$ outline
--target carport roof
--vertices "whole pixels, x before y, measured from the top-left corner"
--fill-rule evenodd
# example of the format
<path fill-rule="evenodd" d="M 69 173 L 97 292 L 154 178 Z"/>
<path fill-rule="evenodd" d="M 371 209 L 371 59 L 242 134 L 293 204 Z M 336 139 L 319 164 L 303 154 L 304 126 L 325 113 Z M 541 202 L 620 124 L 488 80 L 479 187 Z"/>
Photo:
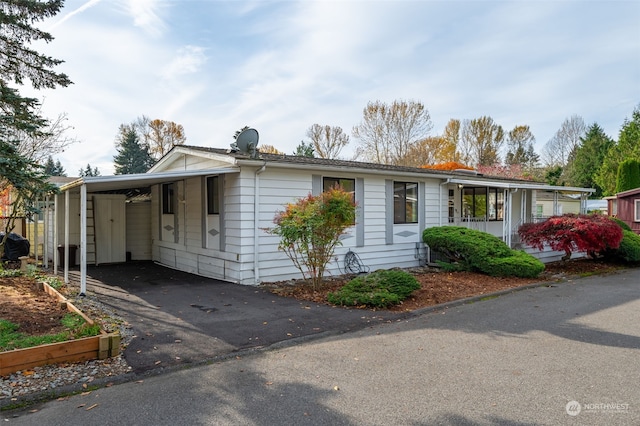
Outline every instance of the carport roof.
<path fill-rule="evenodd" d="M 175 171 L 156 173 L 129 174 L 108 176 L 86 177 L 81 177 L 67 184 L 60 186 L 61 191 L 68 191 L 86 184 L 87 192 L 114 191 L 148 186 L 193 177 L 232 173 L 237 173 L 241 170 L 237 167 L 227 168 Z"/>

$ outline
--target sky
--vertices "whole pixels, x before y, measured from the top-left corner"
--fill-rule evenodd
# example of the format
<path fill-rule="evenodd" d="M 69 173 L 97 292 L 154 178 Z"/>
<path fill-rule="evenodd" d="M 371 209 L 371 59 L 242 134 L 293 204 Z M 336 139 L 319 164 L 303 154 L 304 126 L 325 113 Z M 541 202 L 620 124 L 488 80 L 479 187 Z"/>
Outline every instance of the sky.
<path fill-rule="evenodd" d="M 67 0 L 61 13 L 37 25 L 55 38 L 51 43 L 31 46 L 64 62 L 55 70 L 66 73 L 74 84 L 66 88 L 35 91 L 25 86 L 19 92 L 43 100 L 42 114 L 52 119 L 66 113 L 69 135 L 79 141 L 57 156 L 70 177 L 89 163 L 104 175 L 112 174 L 118 128 L 143 116 L 183 124 L 188 145 L 228 148 L 237 129 L 250 125 L 260 133 L 259 143 L 271 145 L 286 153 L 293 153 L 312 124 L 340 126 L 347 135 L 361 121 L 368 102 L 418 101 L 428 109 L 433 125 L 431 136 L 440 135 L 450 119 L 471 119 L 488 115 L 507 131 L 518 125 L 530 125 L 539 153 L 567 118 L 578 114 L 588 126 L 596 122 L 615 140 L 624 121 L 640 103 L 640 1 L 355 1 Z M 350 160 L 358 142 L 353 136 L 341 156 Z"/>

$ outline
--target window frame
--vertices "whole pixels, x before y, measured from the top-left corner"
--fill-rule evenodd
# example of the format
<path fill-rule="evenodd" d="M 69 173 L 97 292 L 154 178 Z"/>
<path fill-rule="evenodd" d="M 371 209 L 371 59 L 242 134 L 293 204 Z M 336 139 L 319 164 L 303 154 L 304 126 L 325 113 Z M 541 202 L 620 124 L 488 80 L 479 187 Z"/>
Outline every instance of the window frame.
<path fill-rule="evenodd" d="M 175 214 L 175 199 L 176 195 L 175 193 L 176 189 L 175 182 L 161 184 L 162 214 L 168 215 Z"/>
<path fill-rule="evenodd" d="M 419 193 L 419 186 L 417 182 L 393 181 L 393 200 L 394 198 L 393 206 L 394 210 L 393 214 L 394 220 L 394 224 L 413 224 L 418 223 Z M 408 198 L 408 190 L 407 192 L 408 184 L 412 186 L 415 193 L 415 200 L 411 202 Z M 412 204 L 411 214 L 410 212 L 409 214 L 408 203 Z M 397 199 L 396 197 L 400 191 L 399 197 Z M 399 209 L 403 210 L 400 212 L 397 210 Z"/>
<path fill-rule="evenodd" d="M 356 186 L 356 178 L 342 178 L 326 176 L 322 176 L 322 192 L 325 192 L 337 186 L 343 189 L 342 190 L 351 194 L 352 200 L 355 204 L 356 200 L 355 190 Z M 349 183 L 351 186 L 351 188 L 346 188 L 342 183 Z M 356 225 L 357 214 L 352 223 L 352 225 Z"/>
<path fill-rule="evenodd" d="M 640 222 L 640 199 L 635 199 L 634 202 L 634 222 Z"/>
<path fill-rule="evenodd" d="M 323 176 L 322 181 L 322 193 L 337 186 L 341 187 L 345 192 L 349 192 L 352 196 L 352 199 L 355 203 L 355 186 L 356 180 L 353 178 L 341 178 L 335 177 Z M 351 188 L 347 188 L 342 184 L 347 182 L 351 184 Z"/>
<path fill-rule="evenodd" d="M 206 201 L 207 215 L 220 215 L 220 180 L 218 175 L 206 177 Z"/>
<path fill-rule="evenodd" d="M 470 207 L 472 214 L 470 217 L 477 218 L 483 218 L 488 221 L 504 221 L 504 193 L 501 189 L 492 187 L 463 187 L 460 192 L 461 196 L 461 202 L 462 218 L 467 217 L 465 214 L 466 209 Z M 477 214 L 476 208 L 480 206 L 475 199 L 483 196 L 484 200 L 484 214 L 480 215 Z M 468 196 L 467 191 L 472 191 L 470 204 L 465 201 L 465 196 Z M 493 208 L 494 214 L 492 214 L 492 206 Z"/>

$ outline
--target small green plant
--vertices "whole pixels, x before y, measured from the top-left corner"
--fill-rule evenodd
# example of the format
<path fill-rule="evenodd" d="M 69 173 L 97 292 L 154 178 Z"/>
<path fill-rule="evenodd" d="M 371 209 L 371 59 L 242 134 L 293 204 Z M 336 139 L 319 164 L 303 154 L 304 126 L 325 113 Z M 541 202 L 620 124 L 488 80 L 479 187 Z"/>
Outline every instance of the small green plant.
<path fill-rule="evenodd" d="M 420 285 L 413 275 L 403 271 L 393 270 L 379 270 L 367 275 L 356 277 L 336 292 L 327 294 L 327 300 L 331 303 L 338 305 L 351 306 L 368 306 L 380 308 L 385 308 L 399 303 L 408 297 L 412 292 L 420 287 Z"/>
<path fill-rule="evenodd" d="M 289 257 L 305 278 L 310 278 L 315 288 L 322 279 L 327 265 L 331 259 L 336 246 L 341 244 L 340 236 L 344 234 L 347 228 L 354 224 L 356 205 L 350 194 L 337 187 L 324 192 L 316 196 L 310 194 L 306 197 L 287 205 L 285 211 L 278 212 L 274 219 L 275 227 L 265 230 L 270 234 L 279 236 L 281 240 L 278 246 Z"/>
<path fill-rule="evenodd" d="M 0 270 L 0 276 L 3 277 L 14 277 L 21 276 L 22 274 L 22 272 L 18 269 L 2 269 L 4 270 Z"/>
<path fill-rule="evenodd" d="M 46 283 L 53 288 L 57 290 L 59 290 L 65 286 L 64 282 L 57 277 L 53 276 L 41 276 L 40 275 L 39 280 Z"/>

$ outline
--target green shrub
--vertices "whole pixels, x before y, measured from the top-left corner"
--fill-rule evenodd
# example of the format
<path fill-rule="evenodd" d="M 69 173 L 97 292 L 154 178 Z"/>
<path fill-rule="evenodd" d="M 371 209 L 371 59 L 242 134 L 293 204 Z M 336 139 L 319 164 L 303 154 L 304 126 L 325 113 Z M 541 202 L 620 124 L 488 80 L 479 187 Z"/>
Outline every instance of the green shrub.
<path fill-rule="evenodd" d="M 614 260 L 631 263 L 640 262 L 640 236 L 629 230 L 623 230 L 623 238 L 618 248 L 616 249 L 609 250 L 605 253 L 605 257 Z"/>
<path fill-rule="evenodd" d="M 527 278 L 536 278 L 545 268 L 544 264 L 534 257 L 522 251 L 514 251 L 511 256 L 500 258 L 488 258 L 482 268 L 484 273 L 493 276 L 511 276 Z"/>
<path fill-rule="evenodd" d="M 625 222 L 619 219 L 614 217 L 610 217 L 610 219 L 617 223 L 622 229 L 628 231 L 632 231 L 631 227 Z"/>
<path fill-rule="evenodd" d="M 393 270 L 379 270 L 367 275 L 354 278 L 348 283 L 335 293 L 330 293 L 326 296 L 329 302 L 337 305 L 352 306 L 359 306 L 364 305 L 373 307 L 384 308 L 397 304 L 408 297 L 412 292 L 420 287 L 420 285 L 413 275 L 403 271 Z"/>
<path fill-rule="evenodd" d="M 538 260 L 532 256 L 523 252 L 512 250 L 499 238 L 487 233 L 462 227 L 450 226 L 426 228 L 423 232 L 423 240 L 430 248 L 444 254 L 453 264 L 447 268 L 451 270 L 461 270 L 474 271 L 496 276 L 537 277 L 544 269 L 544 265 Z"/>

